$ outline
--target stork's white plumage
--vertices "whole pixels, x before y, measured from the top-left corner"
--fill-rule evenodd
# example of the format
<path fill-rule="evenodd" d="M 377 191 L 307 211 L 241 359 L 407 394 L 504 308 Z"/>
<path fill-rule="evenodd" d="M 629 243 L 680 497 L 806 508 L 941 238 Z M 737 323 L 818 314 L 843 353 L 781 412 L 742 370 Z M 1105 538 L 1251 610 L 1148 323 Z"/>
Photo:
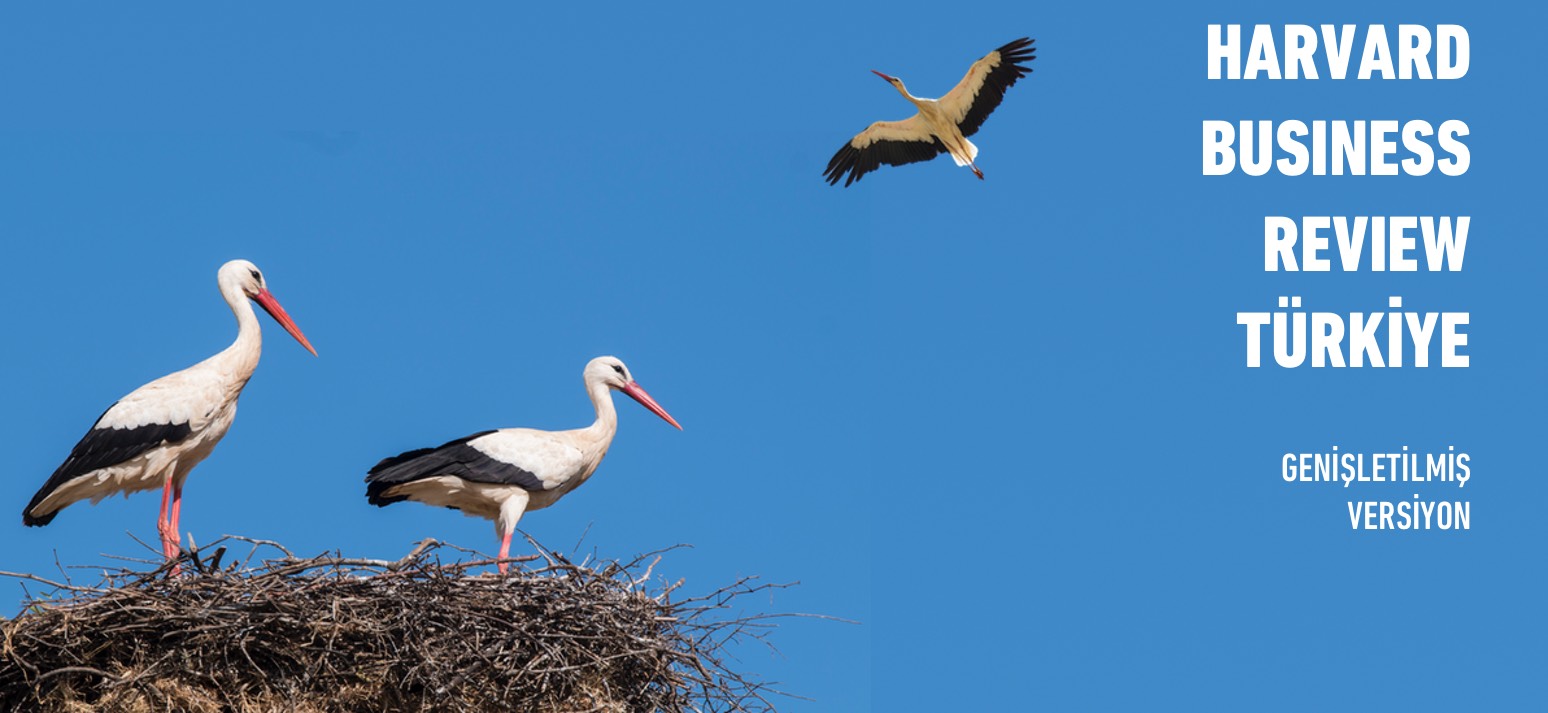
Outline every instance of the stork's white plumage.
<path fill-rule="evenodd" d="M 1003 99 L 1004 92 L 1032 70 L 1023 63 L 1034 59 L 1033 39 L 1021 38 L 998 48 L 973 64 L 965 76 L 950 92 L 938 99 L 925 99 L 912 96 L 899 78 L 871 70 L 890 84 L 918 109 L 918 113 L 906 120 L 876 122 L 845 144 L 831 159 L 823 176 L 834 186 L 842 179 L 846 187 L 883 164 L 894 166 L 930 160 L 943 153 L 950 154 L 958 166 L 969 166 L 980 179 L 984 177 L 975 162 L 979 149 L 965 137 L 973 135 Z"/>
<path fill-rule="evenodd" d="M 499 569 L 504 573 L 512 535 L 524 512 L 548 507 L 587 480 L 595 472 L 616 433 L 617 418 L 610 389 L 620 390 L 680 430 L 681 426 L 635 382 L 626 366 L 615 357 L 605 356 L 590 360 L 584 371 L 584 384 L 596 411 L 596 420 L 589 427 L 561 432 L 516 428 L 481 432 L 432 448 L 410 451 L 381 461 L 366 475 L 368 502 L 382 507 L 405 499 L 459 510 L 466 515 L 494 520 L 497 536 L 501 539 Z"/>
<path fill-rule="evenodd" d="M 317 352 L 268 290 L 261 272 L 247 260 L 232 260 L 221 267 L 217 275 L 220 291 L 235 315 L 239 328 L 236 340 L 225 350 L 191 367 L 150 382 L 128 394 L 105 411 L 23 510 L 23 523 L 29 526 L 45 526 L 66 506 L 86 498 L 95 503 L 108 496 L 162 488 L 163 495 L 158 527 L 164 554 L 171 560 L 179 554 L 178 525 L 183 484 L 193 467 L 206 458 L 232 425 L 239 395 L 256 368 L 261 352 L 261 329 L 249 299 L 256 301 L 314 356 Z"/>

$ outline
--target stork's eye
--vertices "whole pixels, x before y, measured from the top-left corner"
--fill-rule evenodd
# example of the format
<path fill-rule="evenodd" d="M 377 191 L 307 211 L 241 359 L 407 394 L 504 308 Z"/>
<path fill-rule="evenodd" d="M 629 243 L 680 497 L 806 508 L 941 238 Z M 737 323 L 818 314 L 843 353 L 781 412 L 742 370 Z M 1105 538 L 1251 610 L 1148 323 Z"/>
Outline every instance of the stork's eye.
<path fill-rule="evenodd" d="M 259 271 L 255 269 L 249 271 L 251 275 L 255 280 L 261 281 L 262 279 L 261 275 Z"/>
<path fill-rule="evenodd" d="M 612 368 L 621 376 L 625 375 L 624 368 L 620 365 L 612 365 Z"/>

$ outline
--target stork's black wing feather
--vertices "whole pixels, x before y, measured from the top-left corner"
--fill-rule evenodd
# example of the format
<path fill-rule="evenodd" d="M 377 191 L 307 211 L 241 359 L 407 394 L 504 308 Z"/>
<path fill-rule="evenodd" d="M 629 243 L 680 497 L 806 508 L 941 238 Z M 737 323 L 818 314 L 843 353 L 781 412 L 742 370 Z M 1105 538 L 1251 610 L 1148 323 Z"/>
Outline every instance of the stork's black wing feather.
<path fill-rule="evenodd" d="M 33 509 L 57 489 L 69 481 L 97 470 L 123 463 L 165 444 L 180 442 L 191 435 L 192 429 L 189 423 L 149 424 L 127 428 L 102 427 L 100 418 L 72 449 L 71 453 L 36 493 L 23 511 L 23 524 L 29 526 L 41 526 L 49 524 L 58 512 L 34 513 Z"/>
<path fill-rule="evenodd" d="M 846 142 L 830 161 L 824 175 L 831 185 L 836 185 L 842 178 L 846 187 L 858 180 L 865 174 L 875 170 L 883 164 L 895 166 L 930 160 L 947 150 L 938 139 L 931 137 L 931 142 L 919 141 L 879 140 L 872 142 L 864 148 L 856 148 L 853 140 Z"/>
<path fill-rule="evenodd" d="M 448 475 L 479 483 L 513 485 L 532 491 L 544 489 L 544 484 L 536 475 L 515 465 L 498 460 L 469 445 L 469 441 L 496 432 L 492 430 L 473 434 L 433 448 L 417 449 L 381 461 L 371 469 L 366 477 L 368 502 L 382 507 L 407 498 L 400 496 L 388 496 L 384 492 L 397 485 L 437 476 Z"/>
<path fill-rule="evenodd" d="M 1022 38 L 1006 44 L 995 51 L 999 54 L 999 65 L 988 69 L 958 127 L 964 136 L 973 136 L 987 118 L 1000 104 L 1007 89 L 1015 84 L 1019 79 L 1033 70 L 1024 64 L 1035 59 L 1032 39 Z M 958 90 L 972 90 L 959 84 Z M 965 77 L 963 84 L 969 83 Z"/>

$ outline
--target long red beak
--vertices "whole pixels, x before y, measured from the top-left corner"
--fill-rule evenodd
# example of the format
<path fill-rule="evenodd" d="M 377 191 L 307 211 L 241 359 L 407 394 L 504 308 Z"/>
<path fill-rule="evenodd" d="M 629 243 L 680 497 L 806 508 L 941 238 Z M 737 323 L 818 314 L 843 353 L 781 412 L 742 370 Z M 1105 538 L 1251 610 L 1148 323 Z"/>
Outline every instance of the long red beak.
<path fill-rule="evenodd" d="M 261 289 L 254 298 L 263 309 L 306 349 L 314 356 L 318 356 L 316 351 L 305 336 L 279 303 L 267 289 Z"/>
<path fill-rule="evenodd" d="M 880 77 L 889 82 L 893 81 L 894 78 L 888 75 L 875 70 L 870 70 L 875 74 Z"/>
<path fill-rule="evenodd" d="M 683 427 L 670 415 L 641 387 L 637 383 L 632 381 L 622 387 L 621 391 L 681 431 Z"/>

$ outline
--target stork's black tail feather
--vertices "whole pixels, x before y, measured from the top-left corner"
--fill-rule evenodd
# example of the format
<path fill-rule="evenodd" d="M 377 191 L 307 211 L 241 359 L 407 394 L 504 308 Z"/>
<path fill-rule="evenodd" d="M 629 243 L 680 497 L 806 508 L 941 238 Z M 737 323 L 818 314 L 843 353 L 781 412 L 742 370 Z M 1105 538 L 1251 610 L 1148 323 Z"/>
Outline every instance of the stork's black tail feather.
<path fill-rule="evenodd" d="M 373 505 L 384 506 L 407 499 L 401 496 L 386 496 L 385 491 L 397 485 L 440 474 L 448 464 L 448 460 L 437 455 L 495 431 L 487 430 L 448 442 L 439 446 L 412 450 L 382 460 L 369 471 L 366 477 L 368 502 Z"/>

